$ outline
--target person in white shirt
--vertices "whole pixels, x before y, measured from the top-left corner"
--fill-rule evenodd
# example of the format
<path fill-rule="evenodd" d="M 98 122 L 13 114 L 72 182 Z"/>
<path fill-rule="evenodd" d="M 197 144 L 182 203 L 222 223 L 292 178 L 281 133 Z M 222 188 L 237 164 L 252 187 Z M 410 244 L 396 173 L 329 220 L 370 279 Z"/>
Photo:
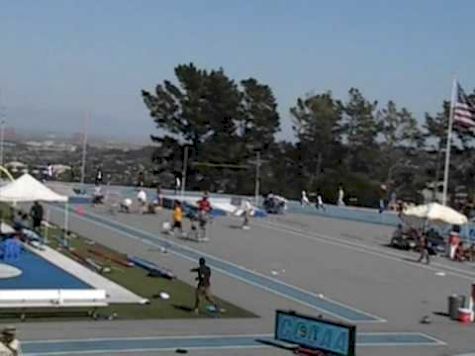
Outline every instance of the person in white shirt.
<path fill-rule="evenodd" d="M 325 210 L 325 205 L 324 207 L 323 199 L 321 193 L 318 193 L 317 198 L 316 205 L 316 207 L 319 211 L 319 209 Z"/>
<path fill-rule="evenodd" d="M 103 173 L 101 167 L 99 167 L 96 172 L 95 183 L 97 185 L 98 185 L 102 184 L 103 180 Z"/>
<path fill-rule="evenodd" d="M 249 223 L 253 208 L 249 201 L 245 199 L 243 199 L 241 205 L 241 207 L 243 211 L 243 215 L 242 215 L 244 219 L 243 223 L 242 228 L 246 230 L 250 229 Z"/>
<path fill-rule="evenodd" d="M 340 186 L 338 192 L 338 198 L 337 205 L 340 206 L 345 206 L 344 199 L 344 191 L 342 186 Z"/>
<path fill-rule="evenodd" d="M 181 179 L 178 177 L 176 177 L 175 180 L 175 195 L 176 195 L 180 192 L 181 188 Z"/>
<path fill-rule="evenodd" d="M 49 164 L 48 163 L 47 170 L 48 180 L 53 180 L 54 176 L 54 174 L 53 165 Z"/>
<path fill-rule="evenodd" d="M 303 190 L 301 194 L 301 205 L 310 205 L 310 204 L 307 194 L 305 190 Z"/>
<path fill-rule="evenodd" d="M 146 212 L 147 204 L 147 196 L 146 192 L 142 189 L 140 189 L 137 195 L 137 199 L 139 204 L 141 214 Z"/>
<path fill-rule="evenodd" d="M 92 201 L 93 205 L 98 204 L 102 204 L 104 199 L 104 195 L 102 191 L 102 189 L 100 185 L 96 185 L 94 189 L 93 199 Z"/>

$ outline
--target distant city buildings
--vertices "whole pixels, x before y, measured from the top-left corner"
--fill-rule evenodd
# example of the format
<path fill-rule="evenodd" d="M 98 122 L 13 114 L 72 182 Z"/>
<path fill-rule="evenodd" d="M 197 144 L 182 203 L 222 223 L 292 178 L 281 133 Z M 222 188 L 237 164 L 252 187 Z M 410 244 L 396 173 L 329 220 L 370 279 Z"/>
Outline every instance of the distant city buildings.
<path fill-rule="evenodd" d="M 10 161 L 5 164 L 5 168 L 7 168 L 10 172 L 15 173 L 19 172 L 21 173 L 25 173 L 28 171 L 28 167 L 27 164 L 24 163 L 19 161 Z"/>
<path fill-rule="evenodd" d="M 45 140 L 43 141 L 29 141 L 25 142 L 26 147 L 30 150 L 34 150 L 53 151 L 61 152 L 65 151 L 70 152 L 75 152 L 77 148 L 77 146 L 72 144 L 61 142 L 56 142 L 52 140 Z"/>
<path fill-rule="evenodd" d="M 84 133 L 80 132 L 75 132 L 71 137 L 71 143 L 75 145 L 82 145 L 84 141 Z"/>
<path fill-rule="evenodd" d="M 83 141 L 84 137 L 82 132 L 78 132 L 72 135 L 63 135 L 48 133 L 28 134 L 22 131 L 16 133 L 14 129 L 5 129 L 5 136 L 4 147 L 6 167 L 15 177 L 27 172 L 41 179 L 49 173 L 48 166 L 53 172 L 53 179 L 58 180 L 79 182 L 81 178 L 81 170 Z M 135 184 L 137 172 L 141 170 L 152 172 L 153 164 L 151 160 L 153 149 L 152 147 L 116 140 L 92 136 L 88 138 L 86 165 L 86 174 L 85 179 L 86 183 L 93 183 L 98 166 L 102 168 L 104 175 L 104 181 L 114 184 Z"/>
<path fill-rule="evenodd" d="M 4 131 L 4 140 L 7 141 L 12 141 L 12 142 L 16 141 L 17 137 L 15 129 L 11 127 L 6 127 Z"/>

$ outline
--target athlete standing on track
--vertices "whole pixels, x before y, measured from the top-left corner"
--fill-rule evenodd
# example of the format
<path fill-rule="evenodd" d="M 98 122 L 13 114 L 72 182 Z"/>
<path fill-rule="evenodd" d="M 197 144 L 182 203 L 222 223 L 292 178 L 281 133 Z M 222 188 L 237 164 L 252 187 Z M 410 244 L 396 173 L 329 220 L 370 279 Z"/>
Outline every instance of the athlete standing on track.
<path fill-rule="evenodd" d="M 219 311 L 218 307 L 216 303 L 212 298 L 210 292 L 210 281 L 211 271 L 210 267 L 206 265 L 205 259 L 202 256 L 199 260 L 199 267 L 191 269 L 191 272 L 197 272 L 198 276 L 195 278 L 198 282 L 196 289 L 194 311 L 197 315 L 199 312 L 199 308 L 201 297 L 204 297 L 208 302 L 214 306 L 215 311 Z"/>
<path fill-rule="evenodd" d="M 418 262 L 422 262 L 424 259 L 426 264 L 429 264 L 430 262 L 429 246 L 429 242 L 427 238 L 423 232 L 419 235 L 419 240 L 420 258 L 419 256 Z"/>

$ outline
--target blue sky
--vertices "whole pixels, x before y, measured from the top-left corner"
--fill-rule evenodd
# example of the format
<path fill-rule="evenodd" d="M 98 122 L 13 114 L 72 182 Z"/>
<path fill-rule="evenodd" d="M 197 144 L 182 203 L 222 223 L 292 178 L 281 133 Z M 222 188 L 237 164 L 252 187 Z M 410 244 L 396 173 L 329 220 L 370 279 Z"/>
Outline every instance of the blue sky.
<path fill-rule="evenodd" d="M 223 67 L 229 76 L 239 80 L 252 76 L 272 87 L 277 97 L 282 120 L 282 137 L 291 137 L 289 109 L 297 97 L 309 92 L 331 90 L 337 97 L 345 98 L 349 87 L 356 86 L 370 99 L 382 102 L 392 99 L 411 110 L 421 119 L 425 111 L 436 112 L 442 100 L 449 97 L 452 79 L 456 74 L 468 92 L 475 88 L 474 0 L 447 1 L 443 0 L 362 0 L 334 1 L 312 0 L 142 0 L 138 1 L 120 0 L 0 0 L 0 88 L 9 126 L 71 131 L 80 131 L 82 126 L 79 119 L 87 109 L 93 114 L 92 130 L 99 133 L 145 140 L 155 130 L 140 98 L 140 89 L 151 89 L 164 79 L 172 79 L 175 64 L 192 62 L 207 69 Z"/>

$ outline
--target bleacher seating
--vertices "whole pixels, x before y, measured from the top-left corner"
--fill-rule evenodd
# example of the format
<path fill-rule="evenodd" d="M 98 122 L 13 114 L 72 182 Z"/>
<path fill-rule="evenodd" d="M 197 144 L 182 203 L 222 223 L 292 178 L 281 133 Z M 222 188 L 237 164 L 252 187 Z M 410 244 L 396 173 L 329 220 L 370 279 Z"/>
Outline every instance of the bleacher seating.
<path fill-rule="evenodd" d="M 13 262 L 18 260 L 19 259 L 22 247 L 20 241 L 14 238 L 10 238 L 0 243 L 0 255 L 1 259 L 5 262 Z"/>

